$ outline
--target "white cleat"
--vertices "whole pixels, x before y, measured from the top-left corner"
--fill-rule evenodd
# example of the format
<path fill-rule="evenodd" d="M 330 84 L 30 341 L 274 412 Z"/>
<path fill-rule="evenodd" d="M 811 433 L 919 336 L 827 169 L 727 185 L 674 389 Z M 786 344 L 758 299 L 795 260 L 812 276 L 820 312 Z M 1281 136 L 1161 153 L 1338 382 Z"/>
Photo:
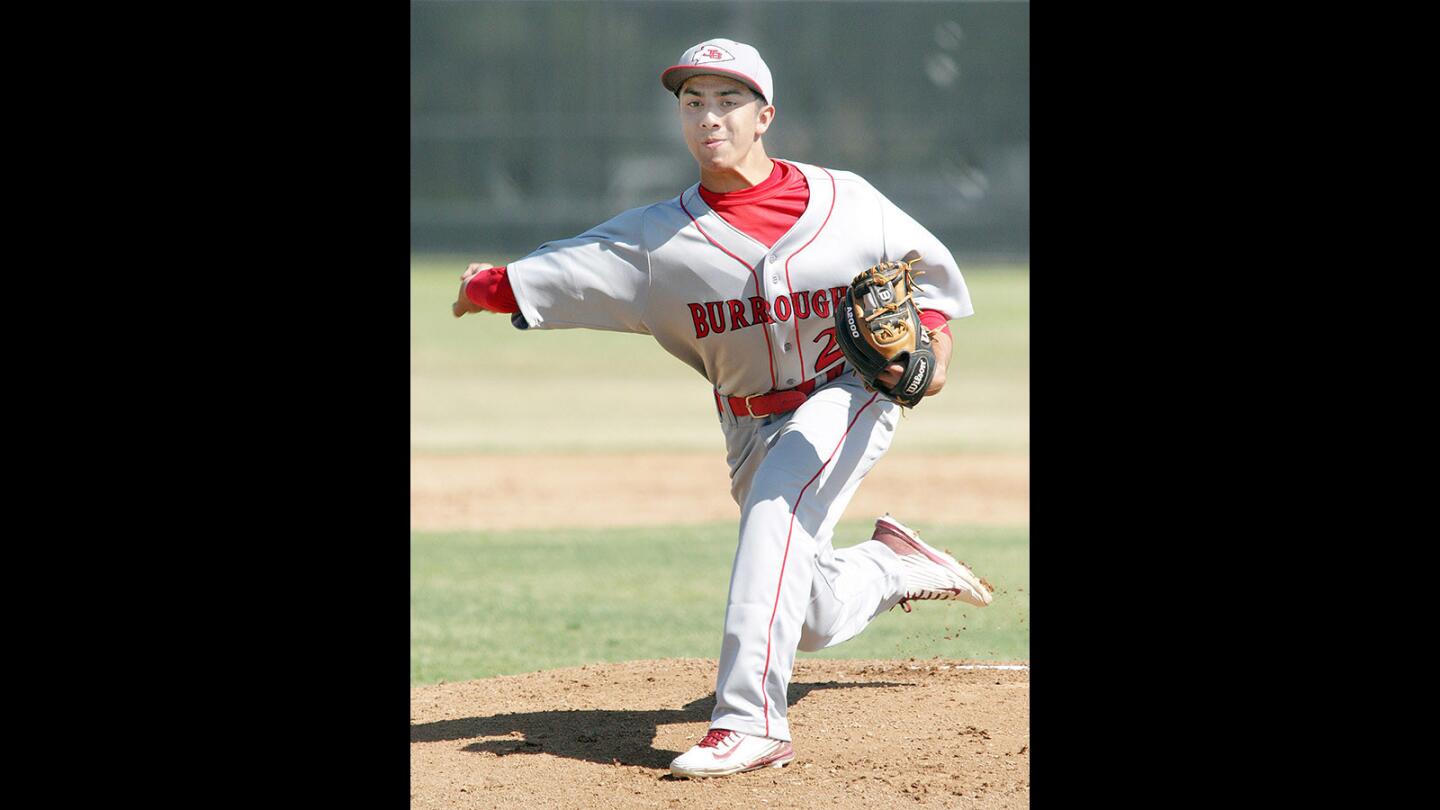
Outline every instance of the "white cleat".
<path fill-rule="evenodd" d="M 791 762 L 795 756 L 793 747 L 790 742 L 723 729 L 711 729 L 704 739 L 685 753 L 675 758 L 670 765 L 671 773 L 678 777 L 703 778 L 723 776 L 768 767 L 779 768 Z"/>
<path fill-rule="evenodd" d="M 905 594 L 899 603 L 909 613 L 909 600 L 961 600 L 979 607 L 989 605 L 993 598 L 993 588 L 954 557 L 923 542 L 916 533 L 887 514 L 877 521 L 873 539 L 883 543 L 898 555 L 904 567 Z"/>

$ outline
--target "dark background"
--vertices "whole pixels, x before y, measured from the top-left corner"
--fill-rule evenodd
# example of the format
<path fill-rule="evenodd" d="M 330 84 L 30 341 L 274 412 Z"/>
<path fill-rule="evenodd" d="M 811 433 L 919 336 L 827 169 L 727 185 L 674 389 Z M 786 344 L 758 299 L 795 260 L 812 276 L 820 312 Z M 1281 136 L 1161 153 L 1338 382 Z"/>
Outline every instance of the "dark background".
<path fill-rule="evenodd" d="M 423 0 L 410 3 L 410 219 L 412 251 L 520 256 L 547 240 L 572 236 L 625 210 L 673 197 L 698 179 L 695 166 L 680 137 L 675 98 L 660 86 L 659 74 L 691 46 L 718 36 L 756 46 L 774 74 L 777 120 L 765 137 L 769 155 L 857 172 L 932 231 L 961 260 L 1029 261 L 1030 4 L 1021 2 L 446 2 Z"/>

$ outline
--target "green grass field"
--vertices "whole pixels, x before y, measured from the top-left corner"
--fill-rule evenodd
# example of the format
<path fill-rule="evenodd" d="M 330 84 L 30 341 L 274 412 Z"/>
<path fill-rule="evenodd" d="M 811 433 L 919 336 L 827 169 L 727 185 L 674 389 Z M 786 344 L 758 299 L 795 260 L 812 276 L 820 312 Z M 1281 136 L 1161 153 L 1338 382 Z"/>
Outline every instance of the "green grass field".
<path fill-rule="evenodd" d="M 411 551 L 411 682 L 415 685 L 600 662 L 653 658 L 718 656 L 736 528 L 726 523 L 673 529 L 542 530 L 495 533 L 413 533 Z M 897 659 L 938 657 L 990 660 L 1023 660 L 1029 657 L 1029 612 L 1028 529 L 935 528 L 916 525 L 930 543 L 949 548 L 997 585 L 996 601 L 982 610 L 962 603 L 916 602 L 910 615 L 898 609 L 876 619 L 860 636 L 820 653 L 800 653 L 800 657 Z M 841 522 L 836 546 L 850 545 L 869 536 L 869 522 Z"/>
<path fill-rule="evenodd" d="M 417 685 L 599 662 L 650 658 L 717 657 L 737 528 L 732 523 L 667 528 L 474 532 L 411 532 L 411 683 Z M 576 330 L 526 332 L 512 328 L 507 317 L 487 315 L 454 319 L 449 313 L 467 257 L 415 256 L 411 267 L 411 449 L 414 454 L 577 452 L 713 452 L 723 464 L 724 448 L 708 383 L 644 336 Z M 1029 273 L 1026 267 L 966 267 L 977 315 L 952 323 L 957 345 L 946 391 L 908 414 L 886 461 L 930 454 L 1026 454 L 1029 447 Z M 1029 659 L 1029 529 L 936 525 L 907 520 L 933 544 L 948 548 L 997 586 L 997 599 L 985 610 L 958 603 L 924 602 L 879 618 L 860 636 L 822 653 L 800 653 L 802 658 L 955 658 L 1008 661 Z M 844 547 L 869 537 L 869 520 L 842 521 L 834 545 Z M 603 416 L 578 406 L 604 402 Z M 478 255 L 474 259 L 501 262 L 510 257 Z"/>

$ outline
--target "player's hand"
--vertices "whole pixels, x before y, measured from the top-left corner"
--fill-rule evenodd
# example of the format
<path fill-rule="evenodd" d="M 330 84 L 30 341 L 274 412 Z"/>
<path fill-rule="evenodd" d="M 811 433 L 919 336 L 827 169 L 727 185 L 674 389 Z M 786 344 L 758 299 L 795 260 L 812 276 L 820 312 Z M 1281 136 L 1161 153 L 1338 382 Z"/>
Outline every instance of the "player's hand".
<path fill-rule="evenodd" d="M 931 338 L 932 346 L 936 359 L 934 375 L 926 393 L 927 397 L 938 393 L 945 385 L 946 373 L 952 350 L 952 339 L 943 332 L 935 332 Z M 892 391 L 905 369 L 900 364 L 891 364 L 875 380 Z"/>
<path fill-rule="evenodd" d="M 469 299 L 465 292 L 466 287 L 471 278 L 483 271 L 493 266 L 487 263 L 471 263 L 461 276 L 462 281 L 456 301 L 452 306 L 452 313 L 454 317 L 459 318 L 468 313 L 485 311 Z"/>

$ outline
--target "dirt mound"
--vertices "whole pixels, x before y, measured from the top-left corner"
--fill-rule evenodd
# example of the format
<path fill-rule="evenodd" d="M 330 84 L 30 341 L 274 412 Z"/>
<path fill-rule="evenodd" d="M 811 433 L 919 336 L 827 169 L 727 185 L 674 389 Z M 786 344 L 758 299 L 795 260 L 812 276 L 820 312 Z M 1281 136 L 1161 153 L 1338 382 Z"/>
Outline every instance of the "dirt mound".
<path fill-rule="evenodd" d="M 650 526 L 738 520 L 739 511 L 730 494 L 730 483 L 723 453 L 636 453 L 632 454 L 566 454 L 442 456 L 411 456 L 411 528 L 424 531 L 553 527 Z M 868 476 L 846 513 L 850 517 L 872 518 L 888 511 L 905 520 L 974 525 L 1027 525 L 1029 521 L 1029 455 L 926 456 L 892 457 Z M 923 469 L 926 487 L 914 487 L 916 469 Z"/>
<path fill-rule="evenodd" d="M 714 703 L 715 660 L 681 659 L 593 665 L 411 689 L 411 807 L 553 807 L 834 806 L 852 808 L 953 806 L 1007 808 L 1029 807 L 1029 671 L 969 667 L 990 666 L 935 660 L 916 662 L 798 660 L 789 693 L 789 714 L 797 757 L 789 766 L 710 780 L 682 780 L 669 776 L 668 762 L 703 737 Z"/>

